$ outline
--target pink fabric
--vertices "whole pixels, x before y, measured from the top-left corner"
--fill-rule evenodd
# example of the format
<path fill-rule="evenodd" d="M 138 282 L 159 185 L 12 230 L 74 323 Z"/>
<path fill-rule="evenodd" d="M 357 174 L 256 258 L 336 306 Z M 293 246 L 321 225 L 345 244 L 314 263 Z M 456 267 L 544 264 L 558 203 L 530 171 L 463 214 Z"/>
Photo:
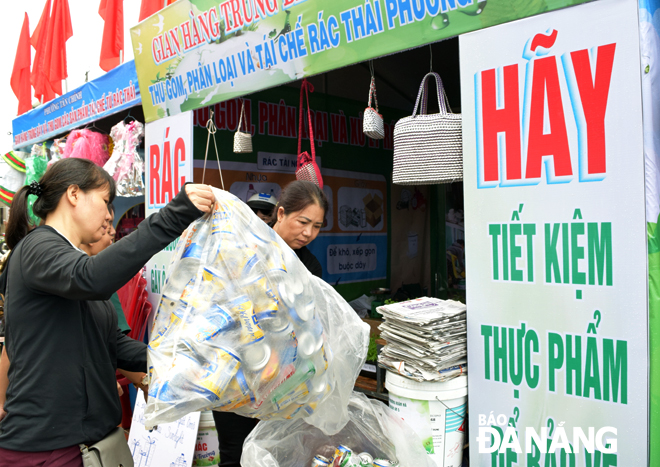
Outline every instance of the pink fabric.
<path fill-rule="evenodd" d="M 78 446 L 72 446 L 70 447 L 51 451 L 35 452 L 23 452 L 4 449 L 0 447 L 0 467 L 79 467 L 83 466 L 81 453 Z"/>
<path fill-rule="evenodd" d="M 63 157 L 68 158 L 74 157 L 88 159 L 102 168 L 109 158 L 108 143 L 108 136 L 88 129 L 81 130 L 75 130 L 68 136 L 64 150 Z"/>

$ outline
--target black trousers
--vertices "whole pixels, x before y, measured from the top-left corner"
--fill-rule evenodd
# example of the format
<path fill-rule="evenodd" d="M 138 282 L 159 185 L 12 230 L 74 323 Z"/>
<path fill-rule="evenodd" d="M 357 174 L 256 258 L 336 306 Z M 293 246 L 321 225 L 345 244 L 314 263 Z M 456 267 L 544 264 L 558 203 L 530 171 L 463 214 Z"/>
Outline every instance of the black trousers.
<path fill-rule="evenodd" d="M 220 462 L 219 467 L 240 467 L 240 460 L 244 441 L 260 420 L 245 417 L 229 412 L 223 412 L 213 411 L 213 416 L 219 439 Z"/>

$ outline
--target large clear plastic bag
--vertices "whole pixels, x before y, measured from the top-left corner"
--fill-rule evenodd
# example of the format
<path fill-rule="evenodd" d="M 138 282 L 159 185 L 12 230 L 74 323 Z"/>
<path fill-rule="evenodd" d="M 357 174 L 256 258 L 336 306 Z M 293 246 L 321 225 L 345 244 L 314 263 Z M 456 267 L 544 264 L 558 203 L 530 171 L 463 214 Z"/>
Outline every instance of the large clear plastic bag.
<path fill-rule="evenodd" d="M 147 426 L 174 421 L 189 412 L 213 409 L 265 420 L 271 418 L 289 419 L 308 417 L 310 423 L 327 431 L 339 429 L 347 420 L 347 405 L 354 382 L 366 358 L 369 328 L 331 286 L 311 275 L 295 254 L 277 234 L 252 212 L 248 206 L 227 191 L 215 190 L 216 202 L 213 213 L 191 224 L 178 243 L 154 321 L 148 353 L 149 375 L 149 398 L 145 412 Z"/>
<path fill-rule="evenodd" d="M 367 399 L 365 395 L 353 392 L 348 407 L 349 419 L 346 425 L 337 432 L 330 435 L 324 433 L 304 420 L 271 420 L 259 423 L 244 442 L 241 460 L 241 466 L 280 467 L 291 467 L 310 466 L 315 455 L 321 455 L 331 460 L 336 446 L 343 445 L 349 448 L 356 454 L 367 452 L 375 459 L 386 459 L 397 463 L 401 467 L 436 467 L 435 463 L 424 450 L 422 442 L 413 430 L 397 414 L 380 401 Z"/>

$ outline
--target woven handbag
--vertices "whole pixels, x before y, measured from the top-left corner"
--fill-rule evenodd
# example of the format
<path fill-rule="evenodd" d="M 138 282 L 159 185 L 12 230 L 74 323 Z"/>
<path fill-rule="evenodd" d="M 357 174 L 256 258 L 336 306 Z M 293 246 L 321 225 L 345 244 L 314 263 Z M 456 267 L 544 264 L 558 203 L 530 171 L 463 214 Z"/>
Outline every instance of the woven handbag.
<path fill-rule="evenodd" d="M 372 75 L 369 94 L 368 107 L 365 109 L 363 117 L 363 131 L 365 135 L 373 139 L 384 139 L 384 132 L 383 117 L 378 112 L 378 106 L 375 83 L 375 79 Z M 375 103 L 375 110 L 372 106 L 372 95 Z"/>
<path fill-rule="evenodd" d="M 319 167 L 316 162 L 314 141 L 311 114 L 309 107 L 309 92 L 313 92 L 314 88 L 306 79 L 303 79 L 301 89 L 299 115 L 298 150 L 296 176 L 297 180 L 309 181 L 314 183 L 323 189 L 323 182 Z M 311 146 L 311 157 L 307 151 L 301 153 L 302 145 L 303 115 L 303 92 L 307 97 L 307 112 L 309 124 L 309 134 Z"/>
<path fill-rule="evenodd" d="M 393 183 L 403 185 L 415 185 L 449 183 L 463 180 L 462 133 L 462 116 L 451 112 L 441 79 L 437 73 L 431 72 L 426 75 L 421 84 L 412 116 L 403 118 L 396 123 L 394 133 Z M 440 113 L 427 115 L 428 79 L 435 76 Z M 419 106 L 420 113 L 416 114 Z"/>
<path fill-rule="evenodd" d="M 241 113 L 240 117 L 237 131 L 234 135 L 234 153 L 249 153 L 253 152 L 252 143 L 252 136 L 249 127 L 249 123 L 245 117 L 245 102 L 246 101 L 242 100 L 242 104 Z M 245 119 L 245 124 L 246 130 L 244 133 L 242 130 L 242 125 Z"/>

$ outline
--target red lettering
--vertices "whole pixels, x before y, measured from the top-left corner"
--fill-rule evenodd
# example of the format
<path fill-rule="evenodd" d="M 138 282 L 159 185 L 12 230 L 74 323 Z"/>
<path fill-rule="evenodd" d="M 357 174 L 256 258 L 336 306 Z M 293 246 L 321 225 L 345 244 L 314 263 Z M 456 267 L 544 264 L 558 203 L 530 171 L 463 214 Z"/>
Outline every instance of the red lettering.
<path fill-rule="evenodd" d="M 190 28 L 190 24 L 187 22 L 185 22 L 181 24 L 181 29 L 183 40 L 184 46 L 184 50 L 187 50 L 193 47 L 193 43 L 191 37 Z"/>
<path fill-rule="evenodd" d="M 287 111 L 285 101 L 281 99 L 278 106 L 278 121 L 277 136 L 287 136 Z"/>
<path fill-rule="evenodd" d="M 534 65 L 530 109 L 529 133 L 526 172 L 526 179 L 541 178 L 542 157 L 547 156 L 553 157 L 554 175 L 559 177 L 572 175 L 572 170 L 568 140 L 557 67 L 556 58 L 552 56 L 535 60 Z M 544 133 L 544 119 L 546 94 L 549 126 L 549 133 Z"/>
<path fill-rule="evenodd" d="M 266 17 L 267 16 L 266 9 L 266 1 L 264 0 L 254 0 L 253 3 L 255 12 L 254 17 L 255 21 Z"/>
<path fill-rule="evenodd" d="M 233 131 L 237 130 L 238 120 L 238 107 L 236 98 L 231 100 L 226 101 L 226 112 L 227 124 L 226 126 L 228 130 Z"/>
<path fill-rule="evenodd" d="M 197 24 L 201 25 L 203 31 L 205 26 L 201 15 L 198 15 L 198 22 L 193 20 L 192 23 L 192 39 L 194 46 L 198 45 L 203 42 L 202 34 Z"/>
<path fill-rule="evenodd" d="M 268 115 L 269 113 L 268 122 L 268 126 L 269 130 L 268 134 L 276 136 L 278 129 L 277 121 L 278 115 L 278 108 L 277 104 L 272 103 L 268 103 Z"/>
<path fill-rule="evenodd" d="M 173 194 L 172 163 L 170 145 L 170 141 L 165 141 L 162 160 L 163 161 L 162 165 L 161 196 L 161 200 L 163 204 L 167 203 L 173 199 Z"/>
<path fill-rule="evenodd" d="M 209 14 L 208 19 L 211 30 L 211 36 L 213 40 L 221 36 L 219 26 L 218 13 L 216 7 L 214 7 L 209 10 Z"/>
<path fill-rule="evenodd" d="M 149 185 L 150 189 L 150 193 L 153 193 L 153 198 L 149 204 L 152 206 L 159 205 L 160 201 L 160 149 L 158 145 L 155 144 L 150 146 L 149 152 L 150 168 L 150 180 Z"/>
<path fill-rule="evenodd" d="M 244 23 L 243 19 L 241 15 L 241 10 L 239 2 L 239 0 L 230 0 L 232 9 L 233 17 L 234 28 L 242 28 Z"/>
<path fill-rule="evenodd" d="M 258 123 L 259 129 L 259 134 L 265 134 L 265 126 L 268 120 L 268 103 L 261 101 L 259 101 L 258 106 L 258 111 L 259 119 Z"/>
<path fill-rule="evenodd" d="M 181 189 L 186 181 L 185 176 L 179 177 L 179 164 L 183 165 L 186 160 L 186 151 L 184 139 L 179 137 L 175 143 L 174 156 L 174 165 L 173 169 L 174 173 L 174 188 L 177 194 Z"/>
<path fill-rule="evenodd" d="M 293 138 L 297 137 L 297 130 L 296 126 L 298 122 L 297 115 L 297 108 L 294 106 L 287 106 L 287 120 L 286 137 Z"/>
<path fill-rule="evenodd" d="M 266 4 L 267 12 L 268 16 L 271 16 L 277 13 L 278 11 L 277 1 L 275 0 L 266 0 Z"/>
<path fill-rule="evenodd" d="M 606 173 L 605 119 L 616 44 L 613 43 L 598 47 L 595 80 L 592 80 L 592 75 L 588 50 L 582 50 L 570 53 L 586 122 L 587 138 L 587 174 L 599 174 Z"/>
<path fill-rule="evenodd" d="M 169 42 L 170 40 L 171 42 L 172 52 L 172 56 L 174 56 L 174 54 L 181 53 L 181 47 L 178 32 L 178 26 L 177 26 L 172 29 L 168 31 Z"/>
<path fill-rule="evenodd" d="M 167 36 L 164 39 L 163 58 L 163 62 L 164 61 L 173 57 L 174 55 L 170 42 Z"/>
<path fill-rule="evenodd" d="M 501 110 L 497 108 L 497 94 L 496 69 L 486 70 L 481 73 L 482 81 L 483 162 L 484 178 L 485 182 L 499 181 L 498 133 L 502 132 L 505 136 L 505 147 L 506 175 L 506 180 L 517 180 L 521 178 L 521 144 L 518 65 L 510 65 L 503 68 L 503 77 L 504 99 Z"/>
<path fill-rule="evenodd" d="M 254 8 L 252 7 L 248 7 L 247 3 L 250 3 L 242 0 L 241 5 L 241 12 L 243 16 L 245 24 L 250 24 L 253 22 L 254 16 Z"/>
<path fill-rule="evenodd" d="M 152 43 L 152 55 L 156 63 L 160 63 L 163 59 L 162 54 L 162 43 L 158 43 L 162 40 L 162 36 L 158 36 L 153 38 Z"/>

